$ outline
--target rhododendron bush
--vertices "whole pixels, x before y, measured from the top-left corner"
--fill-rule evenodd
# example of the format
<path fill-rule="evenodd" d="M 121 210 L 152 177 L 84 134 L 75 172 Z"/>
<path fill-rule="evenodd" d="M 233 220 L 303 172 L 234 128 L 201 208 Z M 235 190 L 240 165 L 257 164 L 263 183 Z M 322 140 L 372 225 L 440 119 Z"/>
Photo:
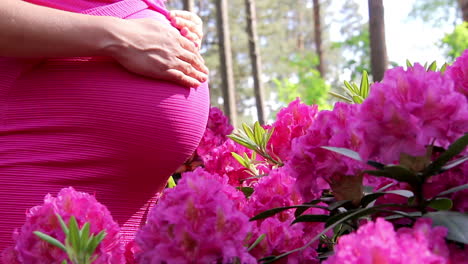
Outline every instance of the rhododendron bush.
<path fill-rule="evenodd" d="M 282 263 L 417 264 L 424 263 L 441 264 L 468 263 L 468 123 L 468 50 L 454 64 L 440 71 L 417 64 L 388 70 L 381 82 L 372 84 L 357 103 L 336 103 L 332 111 L 318 111 L 316 106 L 305 105 L 298 99 L 279 111 L 276 121 L 268 125 L 244 125 L 235 133 L 220 109 L 212 108 L 205 136 L 193 156 L 178 171 L 182 175 L 176 186 L 165 190 L 149 214 L 146 223 L 137 233 L 133 242 L 124 246 L 119 240 L 118 226 L 103 205 L 87 194 L 80 193 L 70 188 L 62 190 L 57 197 L 47 196 L 43 204 L 28 211 L 25 225 L 14 234 L 16 245 L 2 254 L 5 263 L 86 263 L 73 260 L 69 251 L 87 253 L 94 263 L 222 263 Z M 91 237 L 105 231 L 102 242 L 89 252 L 71 244 L 73 238 L 72 229 L 87 229 Z M 61 249 L 58 243 L 65 243 L 69 250 Z M 77 227 L 72 227 L 76 217 Z"/>

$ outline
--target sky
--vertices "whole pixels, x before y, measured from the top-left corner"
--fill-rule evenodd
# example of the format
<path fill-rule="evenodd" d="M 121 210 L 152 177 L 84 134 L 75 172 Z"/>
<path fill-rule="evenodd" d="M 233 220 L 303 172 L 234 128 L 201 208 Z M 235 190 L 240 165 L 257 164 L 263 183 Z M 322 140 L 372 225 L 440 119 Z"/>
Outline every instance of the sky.
<path fill-rule="evenodd" d="M 387 51 L 389 60 L 396 62 L 400 65 L 405 65 L 406 59 L 408 59 L 412 62 L 419 62 L 423 63 L 428 62 L 437 61 L 439 65 L 443 64 L 445 61 L 442 50 L 437 46 L 437 42 L 441 40 L 445 34 L 453 31 L 454 25 L 448 23 L 438 28 L 426 24 L 419 19 L 411 19 L 407 17 L 410 12 L 415 0 L 383 0 L 384 8 Z M 368 0 L 356 0 L 360 7 L 359 12 L 366 22 L 368 19 Z M 332 40 L 339 40 L 340 36 L 339 29 L 332 28 L 331 36 Z M 340 0 L 333 0 L 332 5 L 339 4 Z"/>

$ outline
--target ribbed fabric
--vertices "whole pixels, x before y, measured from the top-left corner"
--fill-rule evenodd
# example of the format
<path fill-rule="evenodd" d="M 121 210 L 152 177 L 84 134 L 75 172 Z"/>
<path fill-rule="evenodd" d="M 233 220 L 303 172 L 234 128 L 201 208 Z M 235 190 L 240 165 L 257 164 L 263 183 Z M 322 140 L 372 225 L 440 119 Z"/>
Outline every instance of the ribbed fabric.
<path fill-rule="evenodd" d="M 61 188 L 72 186 L 78 190 L 94 194 L 101 203 L 105 204 L 122 227 L 122 234 L 127 241 L 132 238 L 135 231 L 142 223 L 142 218 L 156 193 L 162 189 L 171 173 L 194 151 L 200 140 L 207 122 L 209 103 L 208 86 L 204 84 L 196 89 L 188 89 L 169 82 L 155 80 L 132 74 L 110 59 L 102 58 L 75 58 L 36 60 L 27 60 L 0 58 L 0 253 L 6 247 L 12 245 L 12 234 L 15 228 L 20 228 L 25 219 L 25 213 L 29 208 L 42 203 L 43 197 L 48 193 L 55 195 Z M 165 23 L 169 23 L 155 7 L 164 8 L 161 1 L 126 0 L 121 2 L 107 0 L 97 1 L 73 0 L 38 1 L 29 2 L 94 15 L 109 15 L 129 19 L 133 18 L 152 17 Z"/>

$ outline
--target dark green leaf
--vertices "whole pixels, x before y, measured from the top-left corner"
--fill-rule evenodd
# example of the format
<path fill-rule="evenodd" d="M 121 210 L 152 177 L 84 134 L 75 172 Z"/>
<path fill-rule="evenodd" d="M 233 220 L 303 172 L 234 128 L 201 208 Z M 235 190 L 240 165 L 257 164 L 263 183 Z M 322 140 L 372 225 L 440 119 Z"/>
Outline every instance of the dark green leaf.
<path fill-rule="evenodd" d="M 441 171 L 446 171 L 464 163 L 464 162 L 468 161 L 468 156 L 464 156 L 460 158 L 449 162 L 444 166 L 441 169 Z"/>
<path fill-rule="evenodd" d="M 467 189 L 468 189 L 468 184 L 463 184 L 465 185 L 456 186 L 458 187 L 451 188 L 438 194 L 437 197 L 443 196 L 460 191 Z"/>
<path fill-rule="evenodd" d="M 243 192 L 246 198 L 248 198 L 253 194 L 254 190 L 252 187 L 237 187 L 239 190 Z"/>
<path fill-rule="evenodd" d="M 447 238 L 454 241 L 466 244 L 468 244 L 468 214 L 464 213 L 449 211 L 440 211 L 436 212 L 431 212 L 424 215 L 424 217 L 428 217 L 432 219 L 433 225 L 438 226 L 445 226 L 448 230 Z"/>
<path fill-rule="evenodd" d="M 349 200 L 340 200 L 342 201 L 337 201 L 333 203 L 328 206 L 328 210 L 332 211 L 338 208 L 348 204 L 349 206 L 351 203 L 351 201 Z"/>
<path fill-rule="evenodd" d="M 439 156 L 434 162 L 430 164 L 426 170 L 425 169 L 424 175 L 429 176 L 431 176 L 437 174 L 442 168 L 445 164 L 453 158 L 458 155 L 465 149 L 468 144 L 468 133 L 466 133 L 466 134 L 458 139 L 453 143 L 450 145 L 448 149 Z"/>
<path fill-rule="evenodd" d="M 326 222 L 330 216 L 326 215 L 301 215 L 295 219 L 292 223 L 292 224 L 300 222 Z"/>
<path fill-rule="evenodd" d="M 335 152 L 340 154 L 358 161 L 362 161 L 362 160 L 357 152 L 354 151 L 346 148 L 333 147 L 327 146 L 322 146 L 322 148 Z"/>
<path fill-rule="evenodd" d="M 384 164 L 374 161 L 369 160 L 368 162 L 367 160 L 367 164 L 371 166 L 380 170 L 382 170 L 385 166 Z"/>
<path fill-rule="evenodd" d="M 56 247 L 61 249 L 66 252 L 66 248 L 65 247 L 61 242 L 54 238 L 39 231 L 34 231 L 33 233 L 37 236 L 43 240 Z"/>
<path fill-rule="evenodd" d="M 419 184 L 420 180 L 417 175 L 413 172 L 404 167 L 396 165 L 389 165 L 391 166 L 386 166 L 381 170 L 372 170 L 364 171 L 364 174 L 365 173 L 376 176 L 383 177 L 394 179 L 401 182 L 407 182 L 411 184 Z"/>
<path fill-rule="evenodd" d="M 449 210 L 452 208 L 453 204 L 453 203 L 450 199 L 446 198 L 437 198 L 433 200 L 428 204 L 428 207 L 438 210 Z"/>
<path fill-rule="evenodd" d="M 250 221 L 253 221 L 267 218 L 275 215 L 281 212 L 289 209 L 298 208 L 318 208 L 327 210 L 327 208 L 323 206 L 321 206 L 310 204 L 303 204 L 301 205 L 290 206 L 284 207 L 274 208 L 263 212 L 251 218 Z"/>
<path fill-rule="evenodd" d="M 256 247 L 261 241 L 263 241 L 266 236 L 267 235 L 263 234 L 262 235 L 258 237 L 255 241 L 248 249 L 248 251 L 250 251 Z"/>

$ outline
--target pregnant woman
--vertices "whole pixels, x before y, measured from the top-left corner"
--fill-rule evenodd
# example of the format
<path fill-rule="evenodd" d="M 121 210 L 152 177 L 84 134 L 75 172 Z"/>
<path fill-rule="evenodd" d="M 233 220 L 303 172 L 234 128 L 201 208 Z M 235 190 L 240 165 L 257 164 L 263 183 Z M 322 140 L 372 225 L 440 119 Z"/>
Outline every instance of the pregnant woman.
<path fill-rule="evenodd" d="M 161 0 L 0 0 L 0 103 L 0 252 L 12 244 L 13 230 L 22 226 L 28 209 L 40 203 L 47 193 L 56 194 L 62 188 L 71 186 L 78 190 L 94 194 L 100 202 L 106 205 L 121 226 L 123 238 L 128 242 L 142 222 L 146 211 L 157 192 L 161 191 L 170 175 L 195 149 L 203 134 L 207 119 L 209 106 L 209 95 L 206 83 L 208 71 L 198 51 L 201 35 L 199 18 L 184 12 L 169 13 Z"/>

